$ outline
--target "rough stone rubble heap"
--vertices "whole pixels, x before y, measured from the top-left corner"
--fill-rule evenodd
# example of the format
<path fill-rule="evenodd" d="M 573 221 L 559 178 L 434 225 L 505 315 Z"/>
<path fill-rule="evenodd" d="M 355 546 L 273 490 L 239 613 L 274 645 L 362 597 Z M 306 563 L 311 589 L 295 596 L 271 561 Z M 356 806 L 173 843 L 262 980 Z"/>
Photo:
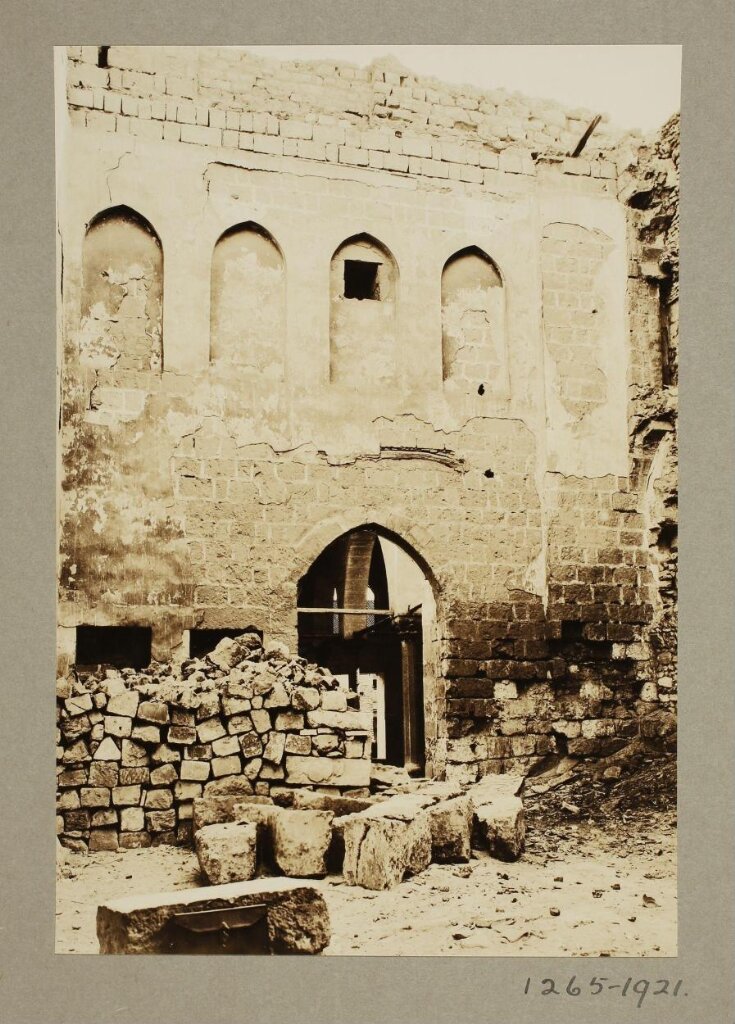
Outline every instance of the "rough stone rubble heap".
<path fill-rule="evenodd" d="M 249 632 L 235 639 L 225 638 L 209 656 L 176 665 L 154 663 L 146 670 L 100 668 L 93 672 L 75 671 L 57 682 L 57 773 L 58 777 L 57 832 L 63 844 L 73 849 L 108 850 L 190 841 L 193 800 L 201 795 L 228 791 L 228 780 L 237 776 L 237 793 L 263 795 L 297 786 L 326 786 L 337 792 L 367 793 L 370 779 L 370 716 L 352 708 L 357 697 L 342 689 L 329 671 L 290 656 L 282 644 L 272 642 L 264 648 L 258 635 Z"/>

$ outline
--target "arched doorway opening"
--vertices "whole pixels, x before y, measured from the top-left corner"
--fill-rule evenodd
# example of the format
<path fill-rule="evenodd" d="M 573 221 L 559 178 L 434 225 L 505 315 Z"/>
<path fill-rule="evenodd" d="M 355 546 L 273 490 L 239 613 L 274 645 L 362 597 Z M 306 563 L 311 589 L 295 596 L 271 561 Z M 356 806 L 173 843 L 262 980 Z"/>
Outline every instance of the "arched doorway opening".
<path fill-rule="evenodd" d="M 351 703 L 371 712 L 373 725 L 372 757 L 375 761 L 405 767 L 414 776 L 426 771 L 426 707 L 433 661 L 435 609 L 434 592 L 426 569 L 404 541 L 378 526 L 365 525 L 345 533 L 327 546 L 298 583 L 298 630 L 300 655 L 331 670 L 353 697 Z"/>

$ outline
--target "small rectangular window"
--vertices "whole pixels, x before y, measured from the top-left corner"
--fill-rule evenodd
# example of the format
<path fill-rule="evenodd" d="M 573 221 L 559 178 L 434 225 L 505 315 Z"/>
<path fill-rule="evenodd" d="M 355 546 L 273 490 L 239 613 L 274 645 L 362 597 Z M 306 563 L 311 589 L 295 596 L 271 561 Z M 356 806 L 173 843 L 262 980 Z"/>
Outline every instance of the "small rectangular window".
<path fill-rule="evenodd" d="M 234 638 L 245 632 L 257 632 L 262 637 L 262 632 L 251 627 L 231 628 L 191 629 L 189 637 L 189 657 L 194 658 L 202 658 L 215 649 L 219 642 L 226 637 Z"/>
<path fill-rule="evenodd" d="M 78 626 L 76 632 L 76 652 L 75 663 L 79 666 L 111 665 L 117 667 L 143 668 L 150 664 L 151 658 L 152 631 L 150 627 L 128 626 Z"/>
<path fill-rule="evenodd" d="M 381 263 L 356 260 L 346 260 L 344 262 L 344 297 L 350 299 L 363 299 L 380 300 L 379 271 Z"/>

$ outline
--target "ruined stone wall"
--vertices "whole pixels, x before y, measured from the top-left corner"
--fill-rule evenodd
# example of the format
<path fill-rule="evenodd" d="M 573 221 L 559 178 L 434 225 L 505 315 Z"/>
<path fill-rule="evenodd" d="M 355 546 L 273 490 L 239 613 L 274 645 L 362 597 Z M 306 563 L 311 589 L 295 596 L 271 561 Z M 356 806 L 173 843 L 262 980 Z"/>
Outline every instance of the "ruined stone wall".
<path fill-rule="evenodd" d="M 611 148 L 622 136 L 604 130 L 578 159 L 564 157 L 585 129 L 587 115 L 509 96 L 437 87 L 399 71 L 264 63 L 235 51 L 110 48 L 102 69 L 94 47 L 70 48 L 59 77 L 69 100 L 59 177 L 63 269 L 62 298 L 60 645 L 62 667 L 72 661 L 77 624 L 151 624 L 154 658 L 181 657 L 185 629 L 252 626 L 295 646 L 297 582 L 328 543 L 350 528 L 373 523 L 408 546 L 428 575 L 436 601 L 435 643 L 425 657 L 440 670 L 425 688 L 429 771 L 459 775 L 527 766 L 553 751 L 600 752 L 640 728 L 641 636 L 653 612 L 642 481 L 630 471 L 628 377 L 636 374 L 635 316 L 654 337 L 648 292 L 627 275 L 630 241 Z M 389 260 L 390 325 L 361 308 L 339 309 L 340 260 L 365 242 Z M 117 233 L 130 225 L 131 210 L 150 244 L 111 276 L 89 252 L 90 227 L 102 213 Z M 447 267 L 469 250 L 494 269 L 492 283 L 447 290 Z M 135 300 L 137 313 L 121 335 L 119 305 Z M 135 353 L 147 337 L 151 359 L 125 358 L 129 338 Z M 97 268 L 91 305 L 84 267 Z"/>
<path fill-rule="evenodd" d="M 253 633 L 234 640 L 225 638 L 207 658 L 187 660 L 180 666 L 156 664 L 145 670 L 101 668 L 94 672 L 74 671 L 57 681 L 57 832 L 65 845 L 95 851 L 189 842 L 193 800 L 204 793 L 226 795 L 234 778 L 238 780 L 231 792 L 265 796 L 295 787 L 328 787 L 329 792 L 366 792 L 370 781 L 370 719 L 349 704 L 355 702 L 327 672 L 290 655 L 280 643 L 263 646 Z"/>
<path fill-rule="evenodd" d="M 673 710 L 677 697 L 678 438 L 679 259 L 679 141 L 680 119 L 677 113 L 644 145 L 621 147 L 619 193 L 628 210 L 630 259 L 629 288 L 632 297 L 631 336 L 632 367 L 630 386 L 631 476 L 637 487 L 650 570 L 653 618 L 644 635 L 649 647 L 647 700 Z"/>

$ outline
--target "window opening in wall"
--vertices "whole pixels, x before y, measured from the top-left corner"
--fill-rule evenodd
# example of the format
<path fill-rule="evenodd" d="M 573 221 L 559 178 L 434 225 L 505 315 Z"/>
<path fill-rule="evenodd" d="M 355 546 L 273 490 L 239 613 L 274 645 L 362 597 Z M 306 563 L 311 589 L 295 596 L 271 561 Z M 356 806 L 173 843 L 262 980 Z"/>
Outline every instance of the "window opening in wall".
<path fill-rule="evenodd" d="M 97 66 L 100 68 L 108 68 L 109 66 L 108 60 L 109 46 L 100 46 L 98 49 L 98 55 Z"/>
<path fill-rule="evenodd" d="M 380 300 L 379 269 L 381 264 L 377 262 L 371 262 L 359 260 L 346 260 L 344 262 L 344 298 L 363 300 L 361 299 Z"/>
<path fill-rule="evenodd" d="M 151 655 L 152 631 L 150 627 L 130 626 L 93 626 L 83 625 L 76 628 L 76 652 L 75 663 L 80 666 L 112 665 L 118 667 L 142 668 L 150 665 Z"/>
<path fill-rule="evenodd" d="M 214 650 L 221 640 L 225 638 L 234 638 L 245 632 L 256 632 L 262 637 L 262 632 L 253 626 L 239 628 L 223 628 L 191 629 L 189 633 L 189 657 L 194 658 L 202 658 L 207 654 Z"/>

